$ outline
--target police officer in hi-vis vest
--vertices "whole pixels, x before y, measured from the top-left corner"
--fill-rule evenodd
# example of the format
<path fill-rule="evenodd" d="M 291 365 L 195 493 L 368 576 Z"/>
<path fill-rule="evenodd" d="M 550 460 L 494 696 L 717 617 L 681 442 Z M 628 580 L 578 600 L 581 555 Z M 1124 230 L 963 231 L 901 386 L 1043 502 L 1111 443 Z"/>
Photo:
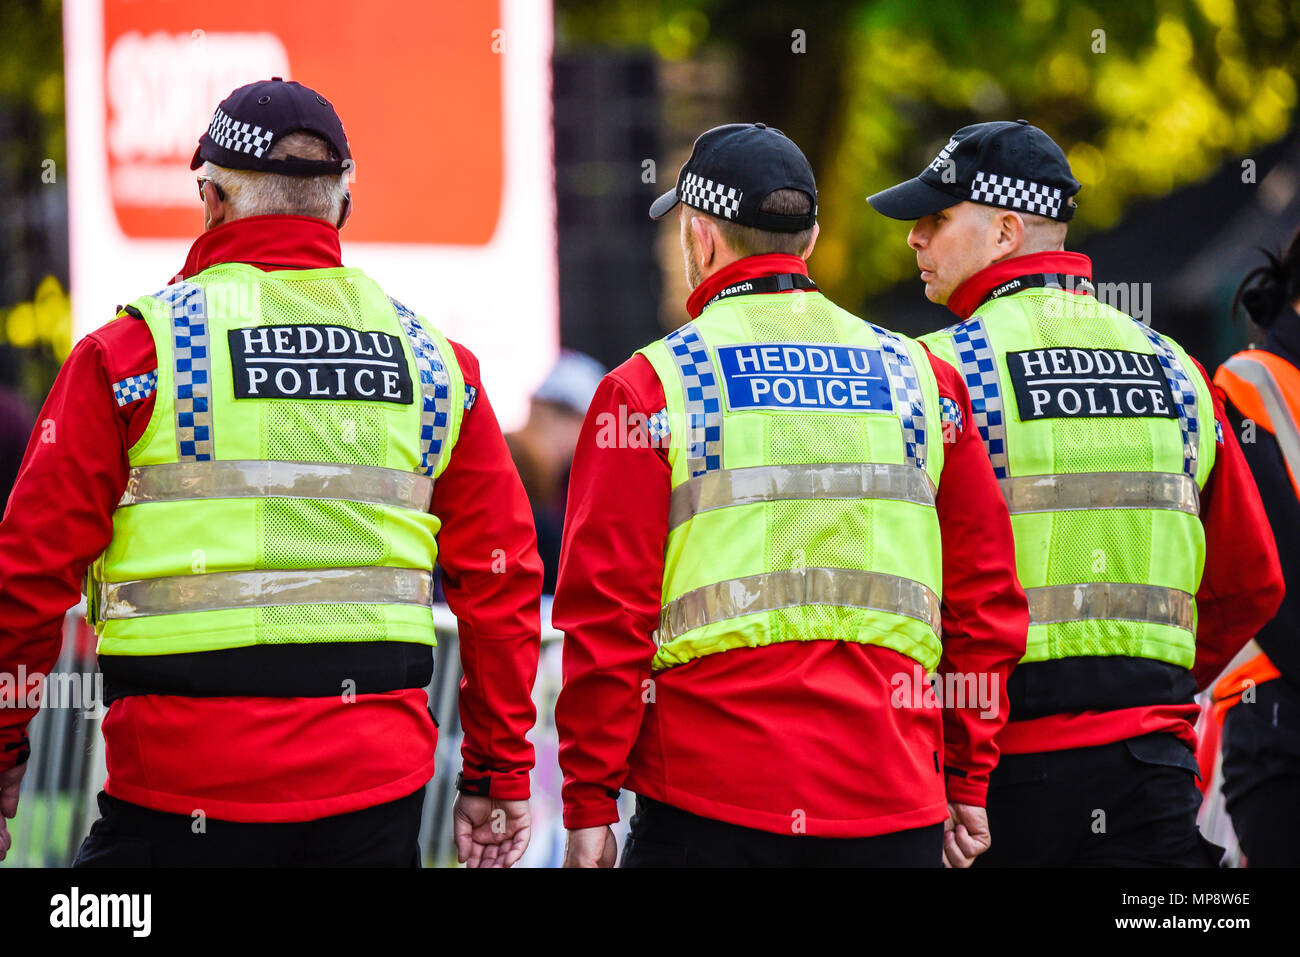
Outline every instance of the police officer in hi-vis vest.
<path fill-rule="evenodd" d="M 1213 382 L 1225 392 L 1227 414 L 1255 478 L 1276 538 L 1284 578 L 1290 585 L 1276 616 L 1258 632 L 1245 660 L 1215 686 L 1215 717 L 1223 722 L 1223 792 L 1234 831 L 1249 866 L 1300 866 L 1300 823 L 1294 811 L 1300 804 L 1300 622 L 1300 545 L 1300 353 L 1300 231 L 1286 250 L 1250 272 L 1239 287 L 1237 300 L 1252 320 L 1255 346 L 1230 357 L 1217 371 Z"/>
<path fill-rule="evenodd" d="M 527 845 L 532 687 L 538 658 L 541 569 L 529 508 L 471 354 L 340 259 L 339 230 L 349 215 L 351 154 L 339 116 L 314 90 L 277 78 L 240 87 L 220 104 L 194 155 L 207 228 L 171 285 L 119 308 L 117 318 L 77 343 L 45 403 L 0 531 L 0 666 L 45 674 L 59 653 L 60 625 L 86 573 L 88 616 L 95 628 L 108 712 L 103 721 L 108 770 L 97 821 L 78 853 L 77 865 L 417 865 L 423 789 L 434 770 L 436 730 L 425 690 L 433 671 L 433 567 L 441 564 L 446 598 L 461 620 L 463 766 L 454 820 L 458 853 L 472 865 L 510 866 Z M 0 810 L 12 817 L 28 750 L 24 730 L 34 708 L 0 711 Z M 11 841 L 0 820 L 0 858 Z"/>
<path fill-rule="evenodd" d="M 1026 652 L 1010 683 L 1011 715 L 996 741 L 1002 756 L 989 787 L 988 812 L 996 841 L 981 865 L 1215 865 L 1222 851 L 1199 835 L 1194 697 L 1273 613 L 1283 593 L 1276 551 L 1253 480 L 1204 371 L 1174 340 L 1097 299 L 1087 256 L 1063 251 L 1078 185 L 1059 146 L 1040 130 L 1020 121 L 975 124 L 957 131 L 920 176 L 868 198 L 877 212 L 915 222 L 909 235 L 929 300 L 948 306 L 960 322 L 922 340 L 959 370 L 971 395 L 974 417 L 1011 514 L 1019 576 L 1028 598 L 1030 623 Z"/>
<path fill-rule="evenodd" d="M 868 865 L 965 866 L 990 844 L 983 800 L 1006 710 L 1005 677 L 1023 653 L 1028 610 L 1016 580 L 1010 521 L 971 418 L 968 394 L 952 367 L 931 357 L 920 344 L 841 310 L 818 290 L 805 265 L 817 235 L 816 183 L 802 151 L 783 134 L 760 123 L 720 126 L 700 136 L 675 185 L 650 208 L 656 220 L 676 210 L 689 285 L 688 323 L 634 356 L 601 381 L 576 449 L 553 620 L 564 633 L 564 685 L 556 706 L 569 866 L 613 866 L 619 789 L 635 791 L 638 805 L 622 861 L 625 866 Z"/>

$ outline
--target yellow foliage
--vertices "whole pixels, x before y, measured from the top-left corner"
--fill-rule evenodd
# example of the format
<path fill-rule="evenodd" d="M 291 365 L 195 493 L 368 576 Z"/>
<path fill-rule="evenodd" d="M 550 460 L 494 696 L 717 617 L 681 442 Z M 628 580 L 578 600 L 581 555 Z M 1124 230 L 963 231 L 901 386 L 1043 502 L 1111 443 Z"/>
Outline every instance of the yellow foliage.
<path fill-rule="evenodd" d="M 49 346 L 58 359 L 65 359 L 70 352 L 72 341 L 72 315 L 70 298 L 56 277 L 49 275 L 40 282 L 31 301 L 19 303 L 6 310 L 0 308 L 0 339 L 18 348 L 32 348 L 42 344 Z"/>

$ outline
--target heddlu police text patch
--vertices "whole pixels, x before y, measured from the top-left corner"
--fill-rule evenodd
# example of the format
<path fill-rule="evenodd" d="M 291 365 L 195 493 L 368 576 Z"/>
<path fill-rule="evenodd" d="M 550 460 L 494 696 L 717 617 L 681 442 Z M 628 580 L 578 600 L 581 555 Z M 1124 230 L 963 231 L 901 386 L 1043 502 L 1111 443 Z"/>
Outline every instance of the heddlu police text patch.
<path fill-rule="evenodd" d="M 1065 417 L 1176 417 L 1177 413 L 1169 385 L 1155 355 L 1115 349 L 1047 348 L 1007 353 L 1007 365 L 1014 387 L 1021 421 Z"/>
<path fill-rule="evenodd" d="M 760 409 L 842 411 L 892 411 L 891 395 L 881 353 L 869 348 L 841 345 L 797 343 L 720 346 L 718 351 L 729 409 Z"/>
<path fill-rule="evenodd" d="M 228 332 L 236 398 L 356 399 L 406 404 L 412 403 L 412 383 L 404 352 L 397 336 L 375 331 L 364 332 L 334 325 L 305 324 L 234 329 Z"/>

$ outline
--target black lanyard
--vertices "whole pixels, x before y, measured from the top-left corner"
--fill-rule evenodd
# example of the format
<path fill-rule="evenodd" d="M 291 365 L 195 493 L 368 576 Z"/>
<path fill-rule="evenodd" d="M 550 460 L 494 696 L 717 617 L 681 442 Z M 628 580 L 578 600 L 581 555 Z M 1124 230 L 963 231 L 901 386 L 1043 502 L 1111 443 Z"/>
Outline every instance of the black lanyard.
<path fill-rule="evenodd" d="M 1079 290 L 1090 295 L 1095 295 L 1095 288 L 1087 278 L 1073 274 L 1061 273 L 1042 273 L 1038 274 L 1029 274 L 1011 279 L 997 286 L 986 295 L 981 302 L 980 307 L 991 300 L 999 298 L 1007 294 L 1031 288 L 1058 287 L 1066 291 Z"/>
<path fill-rule="evenodd" d="M 797 290 L 817 291 L 817 287 L 807 275 L 790 273 L 771 275 L 742 280 L 727 286 L 716 294 L 705 304 L 704 309 L 724 298 L 731 298 L 743 295 L 782 292 Z"/>

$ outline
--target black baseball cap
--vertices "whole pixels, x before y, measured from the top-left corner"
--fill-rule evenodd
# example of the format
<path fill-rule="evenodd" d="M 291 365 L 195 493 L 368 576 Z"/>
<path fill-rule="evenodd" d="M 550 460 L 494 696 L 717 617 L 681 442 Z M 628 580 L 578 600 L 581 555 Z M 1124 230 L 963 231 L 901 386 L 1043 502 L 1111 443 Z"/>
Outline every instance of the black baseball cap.
<path fill-rule="evenodd" d="M 234 90 L 216 109 L 208 129 L 202 136 L 191 163 L 191 169 L 198 169 L 205 160 L 225 168 L 251 170 L 297 176 L 317 176 L 342 173 L 352 169 L 353 164 L 343 125 L 329 102 L 313 90 L 296 82 L 274 77 L 269 80 L 251 83 Z M 319 135 L 330 144 L 338 159 L 326 161 L 291 158 L 273 160 L 265 158 L 278 138 L 297 130 Z"/>
<path fill-rule="evenodd" d="M 690 156 L 679 172 L 675 187 L 655 200 L 649 212 L 652 219 L 662 219 L 680 203 L 740 224 L 777 232 L 798 232 L 812 227 L 816 223 L 817 195 L 812 169 L 802 151 L 780 131 L 761 123 L 724 125 L 708 130 L 697 138 Z M 780 189 L 796 189 L 805 192 L 812 201 L 808 215 L 792 215 L 763 212 L 760 207 L 769 194 Z"/>
<path fill-rule="evenodd" d="M 955 132 L 935 159 L 918 176 L 866 198 L 876 211 L 894 219 L 915 220 L 966 201 L 1033 213 L 1066 223 L 1074 216 L 1075 206 L 1069 201 L 1081 187 L 1073 177 L 1063 150 L 1044 132 L 1023 119 L 972 124 Z"/>

